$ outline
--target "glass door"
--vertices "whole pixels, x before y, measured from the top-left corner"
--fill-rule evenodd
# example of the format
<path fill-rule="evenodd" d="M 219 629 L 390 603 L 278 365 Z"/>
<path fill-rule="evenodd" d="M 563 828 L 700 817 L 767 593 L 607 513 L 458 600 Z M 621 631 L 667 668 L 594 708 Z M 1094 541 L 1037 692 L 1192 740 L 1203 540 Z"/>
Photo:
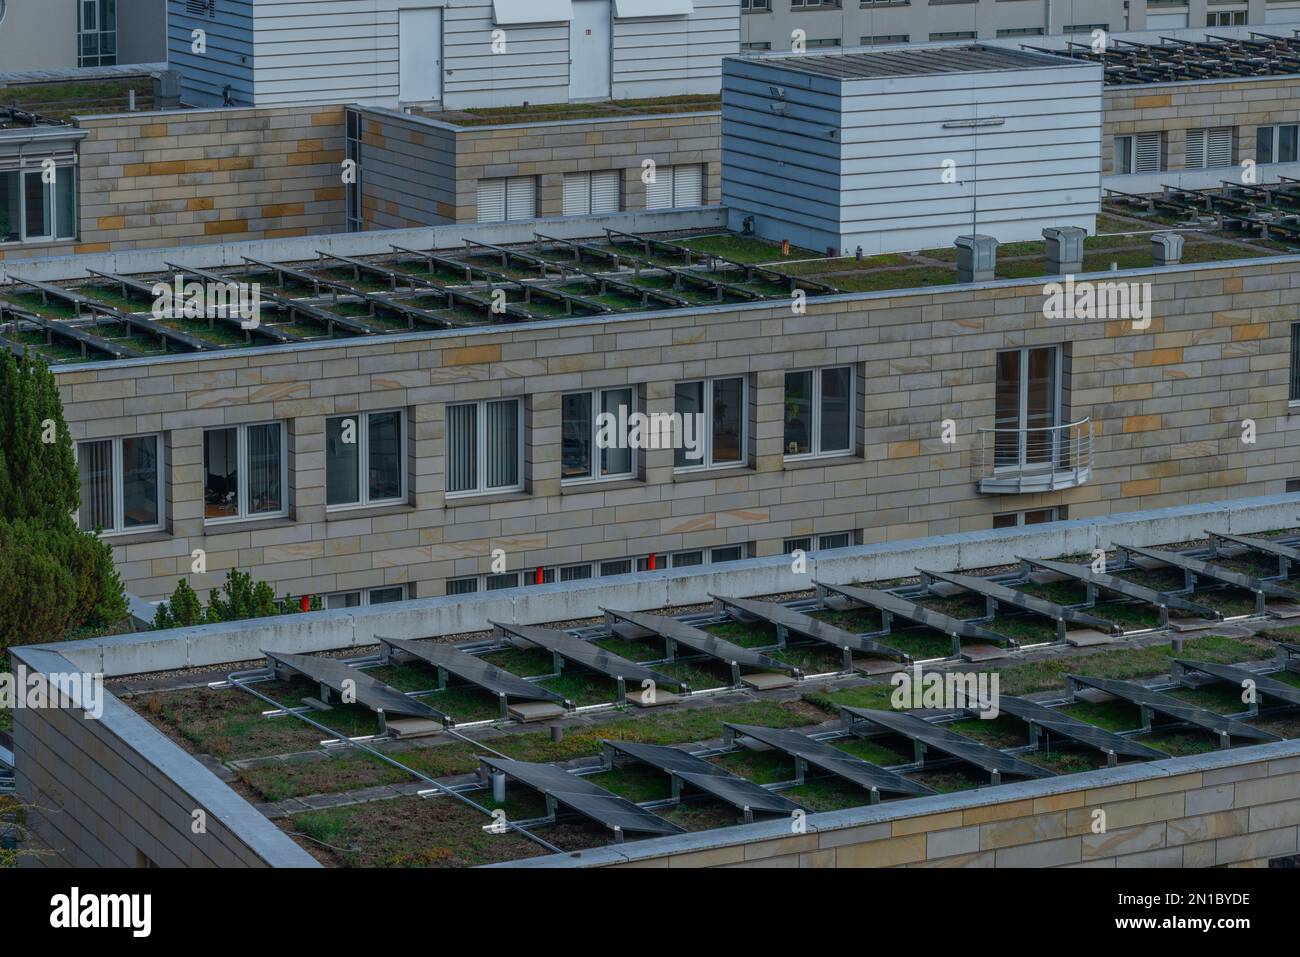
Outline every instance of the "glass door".
<path fill-rule="evenodd" d="M 1059 351 L 1055 346 L 1024 348 L 999 352 L 996 359 L 994 464 L 996 468 L 1015 469 L 1038 466 L 1050 469 L 1058 457 L 1058 439 L 1055 428 L 1059 424 L 1060 402 Z"/>

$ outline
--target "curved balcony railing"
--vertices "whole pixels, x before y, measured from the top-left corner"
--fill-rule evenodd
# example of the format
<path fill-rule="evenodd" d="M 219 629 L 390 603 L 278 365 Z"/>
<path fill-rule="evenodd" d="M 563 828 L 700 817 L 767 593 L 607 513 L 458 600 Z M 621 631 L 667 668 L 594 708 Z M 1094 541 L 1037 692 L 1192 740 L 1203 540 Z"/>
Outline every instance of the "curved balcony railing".
<path fill-rule="evenodd" d="M 978 428 L 979 448 L 976 463 L 979 492 L 998 494 L 1037 492 L 1071 488 L 1083 484 L 1090 479 L 1092 460 L 1092 429 L 1089 417 L 1071 423 L 1052 427 L 1028 428 Z"/>

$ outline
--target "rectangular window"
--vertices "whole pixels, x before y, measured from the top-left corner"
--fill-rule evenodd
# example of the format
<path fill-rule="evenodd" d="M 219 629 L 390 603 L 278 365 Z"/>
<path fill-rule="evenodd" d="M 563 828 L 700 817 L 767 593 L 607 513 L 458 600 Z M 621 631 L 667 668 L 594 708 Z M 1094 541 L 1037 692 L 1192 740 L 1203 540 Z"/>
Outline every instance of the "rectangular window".
<path fill-rule="evenodd" d="M 823 369 L 789 372 L 785 374 L 784 425 L 784 448 L 786 457 L 791 458 L 850 453 L 853 448 L 853 376 L 851 367 L 843 366 Z"/>
<path fill-rule="evenodd" d="M 1109 24 L 1105 23 L 1096 23 L 1092 24 L 1078 24 L 1066 25 L 1063 29 L 1063 33 L 1090 33 L 1095 30 L 1109 31 Z"/>
<path fill-rule="evenodd" d="M 516 398 L 449 405 L 447 409 L 447 495 L 513 491 L 523 489 L 522 460 L 523 431 L 522 426 L 522 402 Z"/>
<path fill-rule="evenodd" d="M 999 469 L 1053 464 L 1063 452 L 1055 426 L 1060 424 L 1061 397 L 1060 352 L 1055 346 L 1014 349 L 998 352 L 996 356 L 994 463 Z"/>
<path fill-rule="evenodd" d="M 599 572 L 602 577 L 607 576 L 627 574 L 632 572 L 633 564 L 631 559 L 620 559 L 601 562 L 599 568 Z"/>
<path fill-rule="evenodd" d="M 387 586 L 336 593 L 325 596 L 325 607 L 329 610 L 377 605 L 406 600 L 406 585 Z"/>
<path fill-rule="evenodd" d="M 563 215 L 582 215 L 618 212 L 621 208 L 620 175 L 616 170 L 565 174 L 563 182 Z"/>
<path fill-rule="evenodd" d="M 800 537 L 798 538 L 786 539 L 783 544 L 783 552 L 788 555 L 796 551 L 802 551 L 805 553 L 812 551 L 812 537 Z"/>
<path fill-rule="evenodd" d="M 592 566 L 589 564 L 579 564 L 559 568 L 559 580 L 562 582 L 585 580 L 592 578 Z"/>
<path fill-rule="evenodd" d="M 1057 520 L 1058 512 L 1056 508 L 1045 508 L 1018 512 L 994 514 L 992 527 L 996 529 L 1049 523 Z"/>
<path fill-rule="evenodd" d="M 361 183 L 362 169 L 361 119 L 359 113 L 349 109 L 346 113 L 346 158 L 356 164 L 352 167 L 353 175 L 345 185 L 346 229 L 350 232 L 362 231 L 363 226 L 362 201 L 362 187 Z"/>
<path fill-rule="evenodd" d="M 61 239 L 75 238 L 77 221 L 76 198 L 77 166 L 62 164 L 55 166 L 54 183 L 45 183 L 41 169 L 0 171 L 0 242 L 45 242 Z"/>
<path fill-rule="evenodd" d="M 634 450 L 629 447 L 629 437 L 619 426 L 635 411 L 633 388 L 621 388 L 566 394 L 561 399 L 562 422 L 561 481 L 570 482 L 631 476 L 635 470 Z M 601 429 L 602 415 L 607 417 L 604 421 L 616 425 L 613 429 Z"/>
<path fill-rule="evenodd" d="M 1247 22 L 1247 10 L 1242 10 L 1231 11 L 1207 12 L 1207 27 L 1245 25 Z"/>
<path fill-rule="evenodd" d="M 806 41 L 806 48 L 810 49 L 821 48 L 839 48 L 842 41 L 838 38 L 825 38 L 823 39 L 811 39 Z"/>
<path fill-rule="evenodd" d="M 679 552 L 671 555 L 671 567 L 673 568 L 698 566 L 704 564 L 704 556 L 702 551 L 698 550 Z"/>
<path fill-rule="evenodd" d="M 741 11 L 768 11 L 771 7 L 771 0 L 740 0 Z"/>
<path fill-rule="evenodd" d="M 162 527 L 163 504 L 162 437 L 156 434 L 77 443 L 77 457 L 80 487 L 79 527 L 88 531 L 98 529 L 108 533 L 153 530 Z"/>
<path fill-rule="evenodd" d="M 819 536 L 819 550 L 829 550 L 849 547 L 852 543 L 852 534 L 848 532 L 828 534 Z"/>
<path fill-rule="evenodd" d="M 509 178 L 479 180 L 477 190 L 477 222 L 520 221 L 533 219 L 536 215 L 536 177 L 513 177 Z"/>
<path fill-rule="evenodd" d="M 1163 157 L 1163 133 L 1157 131 L 1114 137 L 1114 173 L 1118 175 L 1159 171 L 1164 168 Z"/>
<path fill-rule="evenodd" d="M 906 34 L 900 34 L 898 35 L 885 35 L 865 36 L 860 38 L 860 45 L 867 46 L 898 44 L 906 43 L 910 42 L 910 36 Z"/>
<path fill-rule="evenodd" d="M 328 418 L 326 422 L 326 461 L 327 507 L 338 508 L 396 503 L 406 498 L 405 433 L 404 414 L 400 409 Z"/>
<path fill-rule="evenodd" d="M 280 516 L 287 514 L 287 457 L 285 453 L 285 427 L 283 423 L 266 423 L 209 430 L 204 431 L 205 521 L 212 522 L 232 519 Z"/>
<path fill-rule="evenodd" d="M 997 37 L 1034 36 L 1040 36 L 1044 34 L 1044 27 L 1025 27 L 998 29 L 996 32 Z"/>
<path fill-rule="evenodd" d="M 466 577 L 468 578 L 451 579 L 446 582 L 446 595 L 455 595 L 472 594 L 478 592 L 478 581 L 477 577 Z"/>
<path fill-rule="evenodd" d="M 1233 130 L 1230 126 L 1210 129 L 1188 131 L 1187 135 L 1185 155 L 1185 167 L 1189 169 L 1216 168 L 1225 168 L 1233 165 Z"/>
<path fill-rule="evenodd" d="M 112 66 L 117 64 L 116 49 L 117 30 L 116 23 L 116 0 L 78 0 L 78 67 Z"/>
<path fill-rule="evenodd" d="M 729 562 L 738 561 L 744 558 L 744 546 L 740 545 L 714 547 L 710 551 L 710 563 L 715 564 Z"/>
<path fill-rule="evenodd" d="M 771 43 L 768 41 L 763 41 L 759 42 L 745 42 L 740 45 L 741 52 L 762 52 L 771 50 Z"/>
<path fill-rule="evenodd" d="M 654 182 L 646 184 L 646 209 L 667 209 L 699 207 L 703 205 L 703 167 L 699 165 L 686 165 L 682 166 L 656 166 Z"/>
<path fill-rule="evenodd" d="M 1300 402 L 1300 323 L 1293 323 L 1290 328 L 1291 335 L 1290 346 L 1289 392 L 1288 396 L 1289 402 Z"/>
<path fill-rule="evenodd" d="M 1297 144 L 1300 125 L 1294 124 L 1282 124 L 1284 125 L 1264 126 L 1257 128 L 1257 164 L 1277 163 L 1289 163 L 1297 161 Z"/>
<path fill-rule="evenodd" d="M 694 458 L 688 456 L 689 449 L 676 448 L 674 466 L 678 469 L 721 467 L 744 464 L 746 457 L 746 383 L 742 376 L 681 383 L 677 384 L 675 392 L 675 411 L 683 417 L 683 436 L 686 432 L 685 416 L 704 416 L 695 420 L 703 428 L 691 430 L 699 444 L 698 449 L 701 454 Z"/>
<path fill-rule="evenodd" d="M 489 575 L 485 576 L 484 583 L 484 591 L 498 590 L 519 587 L 519 575 L 516 571 L 512 573 L 506 573 Z"/>
<path fill-rule="evenodd" d="M 950 31 L 946 32 L 929 33 L 929 41 L 942 41 L 955 40 L 976 39 L 978 34 L 974 31 Z"/>

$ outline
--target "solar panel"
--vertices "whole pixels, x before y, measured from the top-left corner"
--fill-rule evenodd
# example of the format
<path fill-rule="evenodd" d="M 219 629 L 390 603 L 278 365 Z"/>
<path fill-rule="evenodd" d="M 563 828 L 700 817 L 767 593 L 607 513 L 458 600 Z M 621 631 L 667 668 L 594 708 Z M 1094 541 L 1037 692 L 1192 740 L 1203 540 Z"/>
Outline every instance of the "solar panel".
<path fill-rule="evenodd" d="M 1231 665 L 1209 663 L 1182 659 L 1174 659 L 1175 664 L 1183 668 L 1200 672 L 1229 683 L 1244 687 L 1246 682 L 1251 682 L 1257 694 L 1293 706 L 1300 707 L 1300 688 L 1252 671 Z M 1250 710 L 1257 710 L 1258 699 Z"/>
<path fill-rule="evenodd" d="M 1232 570 L 1221 568 L 1203 560 L 1168 551 L 1131 546 L 1117 545 L 1122 551 L 1143 556 L 1180 569 L 1185 573 L 1188 588 L 1193 588 L 1195 577 L 1201 577 L 1253 592 L 1257 597 L 1257 614 L 1265 614 L 1265 596 L 1287 599 L 1293 601 L 1300 601 L 1300 593 L 1289 588 Z"/>
<path fill-rule="evenodd" d="M 600 673 L 617 681 L 651 681 L 658 685 L 680 688 L 687 687 L 681 680 L 668 676 L 604 649 L 590 642 L 561 631 L 541 627 L 490 622 L 498 631 L 509 634 L 549 651 L 561 658 Z"/>
<path fill-rule="evenodd" d="M 782 671 L 801 678 L 801 673 L 794 666 L 719 638 L 670 617 L 638 612 L 603 609 L 607 622 L 617 619 L 652 632 L 668 643 L 670 659 L 674 657 L 674 645 L 680 645 L 698 653 L 716 659 L 731 667 L 735 684 L 739 682 L 739 667 L 747 667 L 770 671 Z"/>
<path fill-rule="evenodd" d="M 1192 602 L 1180 596 L 1158 591 L 1113 575 L 1094 572 L 1089 567 L 1050 560 L 1019 558 L 1021 562 L 1036 566 L 1058 574 L 1062 574 L 1100 590 L 1108 591 L 1126 597 L 1154 605 L 1161 609 L 1161 624 L 1167 624 L 1169 610 L 1176 610 L 1206 618 L 1220 618 L 1220 614 L 1212 608 Z"/>
<path fill-rule="evenodd" d="M 563 696 L 488 663 L 478 656 L 470 654 L 452 645 L 443 643 L 421 643 L 377 636 L 382 644 L 399 650 L 460 679 L 487 691 L 495 696 L 510 699 L 555 701 L 568 704 Z"/>
<path fill-rule="evenodd" d="M 1126 681 L 1088 676 L 1067 675 L 1073 693 L 1081 686 L 1085 686 L 1128 701 L 1142 709 L 1143 726 L 1151 726 L 1150 713 L 1156 713 L 1209 731 L 1219 736 L 1222 746 L 1230 745 L 1232 737 L 1266 741 L 1281 740 L 1278 736 L 1245 723 L 1231 719 L 1137 684 Z"/>
<path fill-rule="evenodd" d="M 557 802 L 616 831 L 661 834 L 684 833 L 684 829 L 593 783 L 549 764 L 525 762 L 479 755 L 480 764 L 510 777 L 543 794 L 550 802 Z M 553 807 L 547 807 L 553 817 Z"/>
<path fill-rule="evenodd" d="M 1030 725 L 1032 743 L 1038 744 L 1038 729 L 1096 748 L 1108 756 L 1109 763 L 1114 764 L 1118 755 L 1150 760 L 1168 757 L 1165 753 L 1024 698 L 1009 696 L 1000 696 L 997 703 L 1000 710 L 1024 721 Z"/>
<path fill-rule="evenodd" d="M 286 653 L 262 651 L 269 660 L 343 695 L 354 697 L 356 702 L 383 714 L 423 718 L 443 723 L 450 723 L 449 716 L 354 668 L 337 659 Z"/>
<path fill-rule="evenodd" d="M 936 572 L 917 569 L 928 583 L 933 580 L 943 581 L 983 596 L 986 600 L 989 618 L 995 615 L 998 604 L 1007 605 L 1042 616 L 1050 618 L 1057 622 L 1058 637 L 1064 641 L 1067 624 L 1096 629 L 1104 633 L 1119 632 L 1119 628 L 1113 623 L 1076 609 L 1066 607 L 983 578 L 955 573 Z"/>
<path fill-rule="evenodd" d="M 994 784 L 1000 783 L 1003 774 L 1033 778 L 1053 776 L 1051 771 L 1024 761 L 907 713 L 854 708 L 845 706 L 840 709 L 852 719 L 865 721 L 884 729 L 908 738 L 918 745 L 918 760 L 923 760 L 924 749 L 929 748 L 968 763 L 989 773 Z"/>
<path fill-rule="evenodd" d="M 801 805 L 680 748 L 675 747 L 606 740 L 602 742 L 606 755 L 611 758 L 606 763 L 612 766 L 612 755 L 618 752 L 659 770 L 742 810 L 784 814 L 801 809 Z M 675 797 L 679 787 L 674 783 Z"/>
<path fill-rule="evenodd" d="M 827 591 L 844 596 L 856 602 L 876 608 L 882 612 L 882 626 L 885 631 L 890 630 L 890 617 L 899 617 L 938 631 L 956 639 L 978 640 L 1002 645 L 1013 644 L 1010 639 L 980 626 L 940 613 L 888 592 L 872 589 L 846 585 L 832 585 L 814 581 L 820 597 Z"/>
<path fill-rule="evenodd" d="M 1252 551 L 1279 558 L 1279 575 L 1285 575 L 1292 563 L 1300 564 L 1300 549 L 1268 539 L 1238 536 L 1225 533 L 1207 532 L 1211 546 L 1218 555 L 1218 542 L 1227 542 L 1244 547 Z"/>
<path fill-rule="evenodd" d="M 727 744 L 733 743 L 736 735 L 747 737 L 787 754 L 796 760 L 796 779 L 802 784 L 804 777 L 804 765 L 810 765 L 872 792 L 872 803 L 877 802 L 881 792 L 914 795 L 934 794 L 931 789 L 825 743 L 795 731 L 724 722 Z"/>
<path fill-rule="evenodd" d="M 839 628 L 774 602 L 722 597 L 710 594 L 715 601 L 727 608 L 733 608 L 746 615 L 757 618 L 776 626 L 780 642 L 784 645 L 788 631 L 844 651 L 846 657 L 845 668 L 851 670 L 851 653 L 884 657 L 906 662 L 910 660 L 909 656 L 898 650 Z"/>

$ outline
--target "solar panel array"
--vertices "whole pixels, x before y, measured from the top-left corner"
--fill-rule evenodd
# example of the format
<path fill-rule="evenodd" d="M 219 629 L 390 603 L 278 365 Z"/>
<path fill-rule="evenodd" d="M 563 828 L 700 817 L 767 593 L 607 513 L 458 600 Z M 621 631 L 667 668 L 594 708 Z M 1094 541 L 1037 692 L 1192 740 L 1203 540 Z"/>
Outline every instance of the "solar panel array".
<path fill-rule="evenodd" d="M 391 647 L 484 690 L 495 696 L 521 700 L 568 702 L 563 696 L 488 663 L 479 656 L 468 653 L 448 643 L 429 643 L 379 637 L 381 644 Z"/>
<path fill-rule="evenodd" d="M 1088 687 L 1127 701 L 1143 709 L 1160 714 L 1176 722 L 1186 723 L 1210 732 L 1227 741 L 1234 737 L 1262 741 L 1277 741 L 1282 739 L 1270 732 L 1199 707 L 1133 682 L 1089 676 L 1072 674 L 1065 676 L 1073 688 Z"/>
<path fill-rule="evenodd" d="M 341 695 L 354 698 L 355 702 L 385 715 L 425 718 L 443 723 L 450 722 L 449 716 L 356 669 L 337 659 L 287 653 L 271 652 L 263 650 L 263 654 L 270 660 L 288 670 L 327 687 Z"/>

